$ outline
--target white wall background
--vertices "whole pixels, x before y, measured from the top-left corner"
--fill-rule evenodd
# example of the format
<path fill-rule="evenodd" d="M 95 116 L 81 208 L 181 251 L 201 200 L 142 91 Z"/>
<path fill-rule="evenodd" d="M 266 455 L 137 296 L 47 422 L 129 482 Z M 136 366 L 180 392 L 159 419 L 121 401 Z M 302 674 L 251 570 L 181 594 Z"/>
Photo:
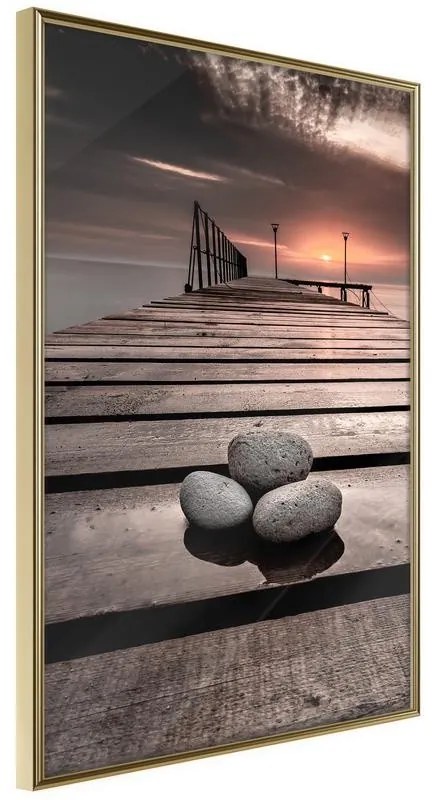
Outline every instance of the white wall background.
<path fill-rule="evenodd" d="M 423 798 L 429 795 L 432 721 L 431 594 L 431 494 L 426 442 L 431 442 L 430 398 L 426 398 L 430 372 L 429 366 L 431 282 L 431 246 L 432 192 L 430 187 L 432 134 L 431 105 L 431 44 L 428 4 L 422 0 L 363 0 L 352 4 L 347 0 L 274 0 L 266 4 L 229 0 L 207 3 L 203 0 L 159 0 L 150 4 L 132 0 L 53 0 L 49 5 L 57 10 L 287 56 L 422 82 L 423 252 L 422 286 L 423 308 L 423 418 L 422 422 L 423 460 L 423 612 L 422 617 L 423 639 L 423 713 L 421 718 L 228 755 L 50 790 L 50 798 L 117 798 L 120 794 L 129 798 L 231 798 L 269 798 L 282 796 L 338 800 L 344 798 Z M 0 464 L 1 468 L 0 589 L 5 595 L 1 602 L 0 701 L 0 785 L 3 798 L 16 798 L 20 793 L 14 787 L 14 622 L 11 611 L 14 603 L 13 557 L 14 505 L 14 392 L 14 165 L 14 46 L 15 12 L 24 6 L 15 0 L 2 0 L 0 11 L 1 147 L 0 271 L 1 301 L 1 404 Z"/>

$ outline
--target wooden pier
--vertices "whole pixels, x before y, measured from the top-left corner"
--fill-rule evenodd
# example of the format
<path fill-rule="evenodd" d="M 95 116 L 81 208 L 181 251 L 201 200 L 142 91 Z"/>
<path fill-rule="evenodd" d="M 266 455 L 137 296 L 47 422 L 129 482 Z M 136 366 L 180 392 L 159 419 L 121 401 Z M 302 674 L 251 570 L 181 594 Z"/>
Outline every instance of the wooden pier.
<path fill-rule="evenodd" d="M 46 775 L 51 776 L 220 745 L 407 709 L 410 704 L 409 564 L 409 324 L 394 317 L 276 280 L 247 277 L 152 303 L 46 337 L 46 681 Z M 178 503 L 179 483 L 192 469 L 211 469 L 227 475 L 227 444 L 236 433 L 255 429 L 296 431 L 311 441 L 315 468 L 341 487 L 344 507 L 336 532 L 280 550 L 256 547 L 248 536 L 198 535 L 188 529 Z"/>

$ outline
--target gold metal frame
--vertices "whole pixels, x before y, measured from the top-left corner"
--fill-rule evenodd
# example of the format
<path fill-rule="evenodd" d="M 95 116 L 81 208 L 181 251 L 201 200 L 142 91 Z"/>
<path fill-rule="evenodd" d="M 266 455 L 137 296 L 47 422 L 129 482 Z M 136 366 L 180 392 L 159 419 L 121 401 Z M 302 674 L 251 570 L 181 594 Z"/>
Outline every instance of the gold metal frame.
<path fill-rule="evenodd" d="M 249 748 L 293 740 L 419 715 L 419 342 L 419 93 L 419 84 L 256 52 L 49 11 L 30 8 L 17 14 L 17 143 L 18 159 L 17 182 L 17 215 L 18 229 L 17 252 L 17 420 L 17 478 L 18 491 L 17 514 L 17 783 L 20 788 L 31 789 L 47 787 Z M 411 264 L 410 268 L 411 306 L 411 452 L 412 456 L 411 487 L 411 703 L 408 711 L 319 727 L 312 730 L 263 737 L 249 741 L 118 765 L 51 778 L 44 777 L 44 614 L 43 467 L 44 461 L 43 416 L 44 246 L 44 67 L 43 62 L 45 25 L 56 24 L 237 57 L 300 70 L 376 84 L 409 92 L 411 97 Z"/>

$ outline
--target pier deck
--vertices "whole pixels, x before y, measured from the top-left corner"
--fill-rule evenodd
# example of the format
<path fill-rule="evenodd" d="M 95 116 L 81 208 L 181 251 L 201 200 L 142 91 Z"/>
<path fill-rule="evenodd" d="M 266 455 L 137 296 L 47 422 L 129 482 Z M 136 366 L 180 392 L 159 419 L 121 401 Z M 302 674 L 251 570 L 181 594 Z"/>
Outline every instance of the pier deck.
<path fill-rule="evenodd" d="M 276 280 L 250 277 L 157 302 L 46 336 L 46 504 L 46 772 L 48 776 L 187 751 L 405 709 L 410 705 L 409 572 L 409 323 Z M 254 429 L 298 431 L 312 442 L 315 468 L 340 486 L 345 501 L 337 532 L 278 551 L 251 546 L 249 538 L 208 534 L 205 540 L 188 530 L 178 503 L 179 483 L 195 467 L 227 474 L 227 444 L 236 433 Z"/>

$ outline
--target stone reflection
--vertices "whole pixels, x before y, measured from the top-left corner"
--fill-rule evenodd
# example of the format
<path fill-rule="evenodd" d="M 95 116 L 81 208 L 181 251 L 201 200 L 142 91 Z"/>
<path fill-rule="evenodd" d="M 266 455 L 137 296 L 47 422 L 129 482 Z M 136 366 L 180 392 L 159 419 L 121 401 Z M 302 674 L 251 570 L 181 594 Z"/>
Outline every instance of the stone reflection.
<path fill-rule="evenodd" d="M 326 570 L 340 559 L 344 551 L 344 543 L 334 528 L 317 534 L 313 534 L 290 544 L 274 544 L 263 540 L 256 535 L 251 525 L 223 531 L 212 531 L 190 526 L 186 530 L 184 536 L 184 545 L 190 554 L 202 560 L 227 567 L 238 566 L 246 562 L 254 564 L 269 583 L 288 584 L 308 579 Z"/>

